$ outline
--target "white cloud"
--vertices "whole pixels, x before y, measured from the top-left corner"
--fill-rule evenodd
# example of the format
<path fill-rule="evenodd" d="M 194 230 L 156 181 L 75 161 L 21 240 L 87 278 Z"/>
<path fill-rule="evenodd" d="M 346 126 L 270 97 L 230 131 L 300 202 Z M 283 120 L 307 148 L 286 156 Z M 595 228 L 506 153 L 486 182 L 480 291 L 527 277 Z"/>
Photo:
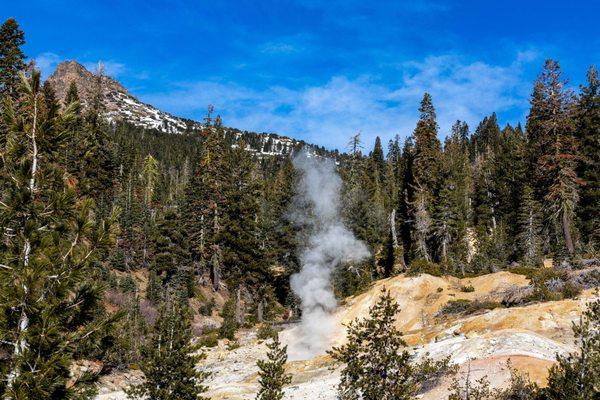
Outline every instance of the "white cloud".
<path fill-rule="evenodd" d="M 42 74 L 42 78 L 45 79 L 52 74 L 58 63 L 62 62 L 61 57 L 56 54 L 51 52 L 44 52 L 39 55 L 34 59 L 36 65 L 40 70 Z"/>
<path fill-rule="evenodd" d="M 45 79 L 53 73 L 59 63 L 65 60 L 64 58 L 57 54 L 52 52 L 44 52 L 35 57 L 35 65 L 41 70 L 43 79 Z M 81 62 L 88 70 L 93 72 L 97 70 L 98 67 L 101 63 L 104 69 L 104 74 L 113 77 L 117 77 L 124 74 L 126 70 L 125 64 L 110 60 L 108 61 L 97 61 L 93 62 L 89 61 L 85 61 Z M 144 73 L 141 73 L 135 76 L 140 79 L 144 79 Z"/>
<path fill-rule="evenodd" d="M 212 103 L 223 117 L 226 125 L 248 130 L 274 132 L 299 138 L 331 148 L 343 148 L 349 137 L 360 130 L 368 147 L 378 134 L 385 141 L 397 134 L 405 137 L 412 132 L 418 118 L 418 106 L 424 92 L 430 92 L 437 110 L 441 136 L 445 136 L 456 119 L 467 121 L 473 128 L 483 117 L 493 112 L 519 111 L 526 108 L 530 86 L 523 76 L 523 63 L 532 61 L 535 57 L 531 54 L 519 53 L 510 65 L 493 65 L 481 62 L 466 62 L 458 56 L 445 55 L 426 58 L 419 62 L 402 63 L 397 65 L 399 80 L 392 83 L 383 83 L 370 76 L 351 78 L 343 76 L 334 76 L 322 85 L 295 89 L 280 87 L 271 87 L 259 90 L 232 83 L 204 81 L 194 83 L 180 84 L 176 90 L 142 96 L 145 101 L 177 114 L 200 117 L 208 103 Z"/>
<path fill-rule="evenodd" d="M 301 51 L 299 47 L 291 43 L 283 42 L 267 42 L 260 47 L 260 52 L 266 54 L 273 54 L 277 55 L 284 54 L 292 54 Z"/>
<path fill-rule="evenodd" d="M 94 62 L 84 62 L 82 63 L 88 70 L 93 72 L 97 71 L 100 66 L 102 66 L 104 74 L 113 78 L 123 74 L 126 70 L 125 65 L 121 63 L 109 60 L 108 61 L 101 60 Z"/>

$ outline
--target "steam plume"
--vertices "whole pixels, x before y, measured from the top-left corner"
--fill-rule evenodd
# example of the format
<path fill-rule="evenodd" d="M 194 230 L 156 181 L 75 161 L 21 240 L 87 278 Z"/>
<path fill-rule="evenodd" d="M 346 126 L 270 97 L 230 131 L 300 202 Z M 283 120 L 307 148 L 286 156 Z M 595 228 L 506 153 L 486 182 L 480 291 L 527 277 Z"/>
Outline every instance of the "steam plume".
<path fill-rule="evenodd" d="M 333 316 L 337 303 L 333 293 L 330 280 L 332 271 L 340 264 L 351 261 L 358 262 L 370 255 L 365 244 L 354 237 L 353 233 L 343 225 L 340 215 L 340 193 L 342 182 L 336 171 L 333 161 L 314 158 L 302 152 L 294 160 L 294 165 L 302 174 L 297 190 L 299 200 L 307 206 L 301 214 L 295 217 L 310 227 L 310 235 L 300 256 L 301 271 L 291 277 L 291 289 L 301 298 L 302 320 L 291 341 L 289 348 L 290 359 L 307 359 L 324 352 L 328 347 L 335 328 Z"/>

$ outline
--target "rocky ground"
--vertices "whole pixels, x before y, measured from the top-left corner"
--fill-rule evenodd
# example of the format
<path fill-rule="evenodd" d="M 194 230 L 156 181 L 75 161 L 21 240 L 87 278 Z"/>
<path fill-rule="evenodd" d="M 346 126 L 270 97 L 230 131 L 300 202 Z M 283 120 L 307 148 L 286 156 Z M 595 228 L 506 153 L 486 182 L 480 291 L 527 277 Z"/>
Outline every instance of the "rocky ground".
<path fill-rule="evenodd" d="M 497 301 L 504 297 L 508 291 L 528 284 L 525 277 L 505 271 L 471 279 L 441 278 L 425 275 L 414 277 L 399 276 L 377 282 L 369 291 L 349 299 L 341 305 L 336 316 L 338 330 L 331 344 L 342 344 L 345 338 L 343 324 L 355 318 L 367 316 L 369 307 L 373 305 L 384 287 L 391 292 L 402 308 L 397 320 L 398 328 L 405 333 L 407 342 L 419 356 L 427 354 L 434 358 L 450 356 L 452 361 L 460 366 L 459 375 L 469 371 L 474 379 L 487 375 L 493 387 L 502 386 L 510 376 L 506 364 L 509 359 L 514 367 L 529 374 L 531 378 L 541 384 L 545 382 L 548 367 L 553 364 L 556 354 L 572 350 L 571 322 L 577 319 L 586 303 L 596 296 L 590 289 L 576 299 L 533 304 L 517 307 L 482 310 L 470 315 L 439 315 L 440 309 L 450 300 L 460 299 Z M 242 331 L 238 341 L 241 346 L 231 351 L 223 340 L 216 348 L 206 349 L 207 358 L 198 367 L 210 372 L 211 376 L 206 383 L 210 387 L 209 398 L 234 400 L 253 399 L 258 389 L 256 360 L 264 356 L 266 348 L 253 331 Z M 286 399 L 334 400 L 340 369 L 334 369 L 330 357 L 323 355 L 309 360 L 289 362 L 287 368 L 293 375 L 293 381 L 286 390 Z M 126 399 L 121 388 L 140 379 L 139 373 L 130 372 L 104 377 L 98 400 L 119 400 Z M 447 399 L 450 378 L 421 396 L 424 400 Z M 290 326 L 280 334 L 284 343 L 294 340 L 295 326 Z M 474 290 L 467 292 L 463 289 L 471 285 Z"/>

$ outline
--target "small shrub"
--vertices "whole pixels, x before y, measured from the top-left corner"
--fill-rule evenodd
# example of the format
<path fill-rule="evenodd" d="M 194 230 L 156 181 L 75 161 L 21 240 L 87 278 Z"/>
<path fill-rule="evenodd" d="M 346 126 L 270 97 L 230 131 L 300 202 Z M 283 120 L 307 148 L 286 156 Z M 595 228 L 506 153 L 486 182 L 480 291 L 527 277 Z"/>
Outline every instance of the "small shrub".
<path fill-rule="evenodd" d="M 105 292 L 105 298 L 106 302 L 110 304 L 115 306 L 122 307 L 129 303 L 131 301 L 132 295 L 121 292 L 120 290 L 110 289 Z"/>
<path fill-rule="evenodd" d="M 199 346 L 204 347 L 216 347 L 218 344 L 219 335 L 217 331 L 211 331 L 202 335 L 197 342 Z"/>
<path fill-rule="evenodd" d="M 522 286 L 513 285 L 504 291 L 504 296 L 502 300 L 502 305 L 505 307 L 512 307 L 522 305 L 527 303 L 531 301 L 533 290 L 532 285 Z"/>
<path fill-rule="evenodd" d="M 214 298 L 204 302 L 200 305 L 199 310 L 200 314 L 204 316 L 211 316 L 213 311 L 216 306 L 216 302 L 215 302 Z"/>
<path fill-rule="evenodd" d="M 573 279 L 574 284 L 582 288 L 587 289 L 591 288 L 600 287 L 600 271 L 595 269 L 588 272 L 582 273 Z"/>
<path fill-rule="evenodd" d="M 471 285 L 467 285 L 469 286 L 461 286 L 460 290 L 462 291 L 460 292 L 470 293 L 475 291 L 475 288 Z"/>
<path fill-rule="evenodd" d="M 408 269 L 407 275 L 411 276 L 415 276 L 421 274 L 427 274 L 439 277 L 443 275 L 443 271 L 439 264 L 438 264 L 421 259 L 419 259 L 411 262 Z"/>
<path fill-rule="evenodd" d="M 533 287 L 532 300 L 539 301 L 552 301 L 576 297 L 580 292 L 580 287 L 570 279 L 568 271 L 549 268 L 539 268 L 530 278 Z"/>
<path fill-rule="evenodd" d="M 538 268 L 526 266 L 517 266 L 515 267 L 510 267 L 509 272 L 516 274 L 525 276 L 529 279 L 540 269 Z"/>
<path fill-rule="evenodd" d="M 107 277 L 106 276 L 107 285 L 110 289 L 114 289 L 117 288 L 118 284 L 117 278 L 115 273 L 111 271 L 109 271 Z"/>
<path fill-rule="evenodd" d="M 237 340 L 233 340 L 228 343 L 227 348 L 228 351 L 232 351 L 238 349 L 240 346 L 239 342 Z"/>
<path fill-rule="evenodd" d="M 124 292 L 128 293 L 135 292 L 137 288 L 136 282 L 135 281 L 131 275 L 126 275 L 120 279 L 119 284 L 119 289 L 120 289 Z"/>
<path fill-rule="evenodd" d="M 157 308 L 153 303 L 146 299 L 142 299 L 140 302 L 140 313 L 144 319 L 144 320 L 149 326 L 153 326 L 159 316 L 159 312 Z"/>
<path fill-rule="evenodd" d="M 438 287 L 437 290 L 438 294 L 439 293 L 443 292 L 444 289 L 442 287 Z"/>
<path fill-rule="evenodd" d="M 467 314 L 471 314 L 481 310 L 490 310 L 501 307 L 503 306 L 500 303 L 492 301 L 481 301 L 477 300 L 473 301 L 466 299 L 458 299 L 456 300 L 450 300 L 438 313 L 438 315 L 446 315 Z"/>
<path fill-rule="evenodd" d="M 444 306 L 438 313 L 442 315 L 459 314 L 465 312 L 469 308 L 471 301 L 467 299 L 459 299 L 455 300 L 451 300 L 447 302 Z"/>
<path fill-rule="evenodd" d="M 259 328 L 257 332 L 257 338 L 260 340 L 274 339 L 278 337 L 278 333 L 277 332 L 271 324 L 262 324 Z"/>

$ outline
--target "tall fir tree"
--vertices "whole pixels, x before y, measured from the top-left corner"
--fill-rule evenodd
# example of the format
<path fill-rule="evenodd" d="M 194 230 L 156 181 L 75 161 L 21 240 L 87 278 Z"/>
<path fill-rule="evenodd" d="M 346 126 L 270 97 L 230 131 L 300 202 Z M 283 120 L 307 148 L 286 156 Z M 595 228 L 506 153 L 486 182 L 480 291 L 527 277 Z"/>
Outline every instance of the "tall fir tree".
<path fill-rule="evenodd" d="M 438 183 L 439 165 L 441 157 L 441 145 L 437 136 L 438 132 L 438 128 L 435 109 L 433 105 L 431 96 L 427 93 L 425 93 L 421 102 L 419 110 L 421 114 L 414 133 L 415 144 L 414 153 L 414 163 L 413 167 L 414 181 L 416 186 L 426 191 L 427 197 L 431 198 L 434 194 Z"/>
<path fill-rule="evenodd" d="M 187 186 L 183 211 L 186 230 L 190 238 L 191 251 L 197 265 L 202 269 L 208 266 L 211 260 L 221 260 L 221 251 L 216 240 L 216 236 L 222 226 L 220 221 L 226 199 L 223 192 L 226 154 L 231 150 L 224 145 L 223 138 L 224 133 L 219 118 L 214 126 L 207 126 L 203 132 L 204 140 L 199 164 L 195 168 L 195 172 Z M 213 284 L 222 275 L 221 262 L 211 265 L 213 280 Z"/>
<path fill-rule="evenodd" d="M 105 212 L 110 208 L 114 193 L 116 171 L 114 145 L 109 134 L 109 127 L 104 118 L 104 80 L 103 71 L 101 67 L 94 75 L 91 100 L 84 117 L 85 123 L 79 137 L 76 154 L 78 170 L 76 173 L 80 193 L 86 197 L 94 198 L 101 212 Z"/>
<path fill-rule="evenodd" d="M 577 175 L 577 144 L 574 132 L 574 94 L 566 88 L 566 82 L 562 77 L 562 73 L 557 62 L 552 60 L 547 60 L 543 70 L 536 82 L 531 100 L 531 109 L 528 119 L 528 134 L 532 133 L 530 146 L 538 157 L 534 166 L 539 178 L 538 194 L 542 199 L 548 212 L 546 216 L 548 221 L 551 225 L 554 239 L 553 246 L 560 255 L 564 248 L 569 255 L 573 255 L 575 248 L 575 241 L 573 226 L 575 208 L 579 199 L 579 188 L 581 181 Z"/>
<path fill-rule="evenodd" d="M 161 280 L 162 284 L 167 286 L 172 297 L 181 296 L 185 299 L 194 295 L 192 289 L 191 294 L 188 288 L 191 282 L 193 287 L 194 276 L 191 267 L 191 259 L 188 240 L 182 229 L 182 222 L 180 217 L 175 210 L 166 210 L 157 221 L 153 242 L 153 257 L 150 268 L 156 275 Z"/>
<path fill-rule="evenodd" d="M 524 189 L 519 212 L 519 229 L 518 238 L 521 258 L 526 265 L 531 266 L 537 266 L 541 263 L 543 243 L 542 238 L 542 219 L 541 208 L 539 204 L 534 198 L 532 189 L 527 185 Z"/>
<path fill-rule="evenodd" d="M 414 197 L 409 199 L 412 211 L 413 229 L 415 233 L 415 242 L 414 253 L 417 257 L 430 261 L 431 257 L 429 246 L 431 238 L 431 221 L 434 210 L 434 200 L 437 195 L 439 183 L 439 174 L 441 158 L 441 145 L 437 136 L 438 130 L 436 115 L 431 96 L 425 92 L 419 110 L 421 114 L 414 133 L 415 142 L 411 181 L 414 185 Z"/>
<path fill-rule="evenodd" d="M 437 246 L 438 259 L 456 272 L 459 268 L 463 273 L 468 260 L 467 237 L 467 230 L 470 225 L 470 213 L 471 168 L 469 157 L 463 123 L 457 122 L 453 127 L 451 136 L 446 140 L 440 171 L 442 186 L 435 208 L 433 227 Z"/>
<path fill-rule="evenodd" d="M 0 99 L 9 96 L 14 98 L 19 94 L 20 79 L 19 74 L 25 71 L 26 66 L 24 62 L 26 57 L 21 48 L 25 43 L 24 34 L 17 22 L 14 18 L 8 18 L 0 27 Z"/>
<path fill-rule="evenodd" d="M 581 157 L 577 172 L 582 179 L 584 184 L 581 189 L 580 202 L 577 212 L 580 222 L 579 226 L 585 242 L 596 244 L 600 243 L 600 222 L 599 218 L 600 212 L 600 81 L 597 70 L 593 65 L 587 72 L 587 86 L 582 87 L 577 106 L 577 137 L 580 142 L 579 153 Z"/>

